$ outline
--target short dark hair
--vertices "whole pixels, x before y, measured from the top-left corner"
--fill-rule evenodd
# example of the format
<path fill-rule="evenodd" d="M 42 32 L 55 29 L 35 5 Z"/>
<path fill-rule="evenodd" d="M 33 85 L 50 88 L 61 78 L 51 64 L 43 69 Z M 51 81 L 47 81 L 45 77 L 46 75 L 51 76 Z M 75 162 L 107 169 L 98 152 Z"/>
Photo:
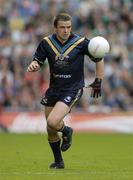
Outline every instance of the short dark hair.
<path fill-rule="evenodd" d="M 56 15 L 53 20 L 54 27 L 57 27 L 58 23 L 58 21 L 72 21 L 72 18 L 69 14 L 65 13 L 60 13 Z"/>

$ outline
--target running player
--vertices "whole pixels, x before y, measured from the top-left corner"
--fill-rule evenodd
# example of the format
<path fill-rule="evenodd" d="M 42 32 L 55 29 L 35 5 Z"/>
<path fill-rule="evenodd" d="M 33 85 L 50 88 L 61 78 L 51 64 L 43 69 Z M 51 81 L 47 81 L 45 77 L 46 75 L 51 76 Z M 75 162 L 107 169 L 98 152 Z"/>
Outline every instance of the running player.
<path fill-rule="evenodd" d="M 64 152 L 70 147 L 72 143 L 72 139 L 73 129 L 65 125 L 63 118 L 69 113 L 71 109 L 74 105 L 80 98 L 82 96 L 84 84 L 84 55 L 88 55 L 96 64 L 95 79 L 91 85 L 93 93 L 93 97 L 98 98 L 101 94 L 101 84 L 103 77 L 104 67 L 104 63 L 103 59 L 96 59 L 89 54 L 88 50 L 88 46 L 89 40 L 86 38 L 72 33 L 72 19 L 70 15 L 65 13 L 60 13 L 55 17 L 53 22 L 55 31 L 53 34 L 46 37 L 40 42 L 37 48 L 32 61 L 28 67 L 27 72 L 33 72 L 38 71 L 43 64 L 46 59 L 48 60 L 50 71 L 50 84 L 41 101 L 41 104 L 45 106 L 45 113 L 47 124 L 48 140 L 54 156 L 54 162 L 48 167 L 57 169 L 64 168 L 64 163 L 61 151 Z M 62 132 L 62 143 L 58 133 L 58 132 Z"/>

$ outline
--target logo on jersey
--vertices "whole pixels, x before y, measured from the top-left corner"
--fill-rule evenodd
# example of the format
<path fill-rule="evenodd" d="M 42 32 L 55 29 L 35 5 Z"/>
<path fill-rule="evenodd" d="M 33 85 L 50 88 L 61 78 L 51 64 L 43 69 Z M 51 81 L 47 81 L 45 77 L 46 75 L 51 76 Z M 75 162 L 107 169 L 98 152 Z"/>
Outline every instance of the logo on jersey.
<path fill-rule="evenodd" d="M 67 75 L 61 74 L 55 74 L 53 73 L 54 78 L 62 78 L 66 79 L 71 78 L 71 74 L 65 74 Z"/>
<path fill-rule="evenodd" d="M 66 102 L 70 102 L 71 101 L 71 97 L 69 96 L 68 96 L 63 100 Z"/>
<path fill-rule="evenodd" d="M 48 99 L 45 97 L 42 99 L 43 103 L 47 103 Z"/>
<path fill-rule="evenodd" d="M 60 55 L 56 55 L 55 58 L 54 66 L 58 66 L 56 67 L 60 68 L 69 66 L 69 60 L 68 62 L 69 56 L 62 54 L 58 54 Z"/>
<path fill-rule="evenodd" d="M 59 60 L 63 61 L 68 59 L 70 57 L 68 55 L 60 54 L 58 55 L 56 55 L 55 59 L 56 61 Z"/>

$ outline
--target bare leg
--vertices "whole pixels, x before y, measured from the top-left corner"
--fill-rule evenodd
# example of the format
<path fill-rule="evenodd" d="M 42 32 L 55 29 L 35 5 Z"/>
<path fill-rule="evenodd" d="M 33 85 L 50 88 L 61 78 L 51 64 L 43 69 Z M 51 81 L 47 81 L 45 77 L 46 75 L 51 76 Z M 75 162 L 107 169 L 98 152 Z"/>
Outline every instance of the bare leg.
<path fill-rule="evenodd" d="M 64 163 L 61 152 L 60 147 L 60 143 L 61 141 L 59 136 L 57 130 L 54 129 L 49 126 L 48 127 L 48 123 L 47 122 L 47 127 L 48 137 L 49 144 L 53 153 L 54 157 L 54 163 L 52 163 L 49 167 L 49 168 L 60 169 L 64 168 Z M 53 109 L 53 107 L 45 107 L 45 114 L 47 120 L 49 116 Z"/>
<path fill-rule="evenodd" d="M 49 140 L 51 142 L 55 142 L 59 140 L 60 138 L 57 131 L 56 130 L 51 128 L 51 127 L 47 125 L 48 141 Z M 49 115 L 53 109 L 53 107 L 45 107 L 45 112 L 46 120 L 47 120 Z"/>
<path fill-rule="evenodd" d="M 49 139 L 53 141 L 54 140 L 56 140 L 58 136 L 55 133 L 57 133 L 57 131 L 58 131 L 62 132 L 63 136 L 62 135 L 63 141 L 61 146 L 61 150 L 64 151 L 65 151 L 71 146 L 72 142 L 72 137 L 73 129 L 70 127 L 64 125 L 63 118 L 69 113 L 70 109 L 67 105 L 62 102 L 57 102 L 56 104 L 51 111 L 48 116 L 47 121 L 47 125 L 49 130 L 51 129 L 51 134 L 49 135 Z M 54 132 L 53 135 L 52 132 L 53 132 Z"/>
<path fill-rule="evenodd" d="M 51 111 L 48 116 L 47 121 L 47 125 L 52 129 L 57 131 L 61 129 L 63 126 L 64 125 L 63 118 L 69 113 L 70 109 L 67 105 L 62 102 L 57 102 L 56 104 Z"/>

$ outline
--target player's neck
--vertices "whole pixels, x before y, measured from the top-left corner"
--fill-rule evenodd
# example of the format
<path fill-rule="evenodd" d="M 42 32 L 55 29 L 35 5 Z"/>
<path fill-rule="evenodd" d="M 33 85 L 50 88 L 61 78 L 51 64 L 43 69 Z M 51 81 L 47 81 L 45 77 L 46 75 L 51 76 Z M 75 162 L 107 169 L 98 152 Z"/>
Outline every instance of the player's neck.
<path fill-rule="evenodd" d="M 64 44 L 68 39 L 65 40 L 61 38 L 57 35 L 56 36 L 58 40 L 59 40 L 61 44 Z"/>

